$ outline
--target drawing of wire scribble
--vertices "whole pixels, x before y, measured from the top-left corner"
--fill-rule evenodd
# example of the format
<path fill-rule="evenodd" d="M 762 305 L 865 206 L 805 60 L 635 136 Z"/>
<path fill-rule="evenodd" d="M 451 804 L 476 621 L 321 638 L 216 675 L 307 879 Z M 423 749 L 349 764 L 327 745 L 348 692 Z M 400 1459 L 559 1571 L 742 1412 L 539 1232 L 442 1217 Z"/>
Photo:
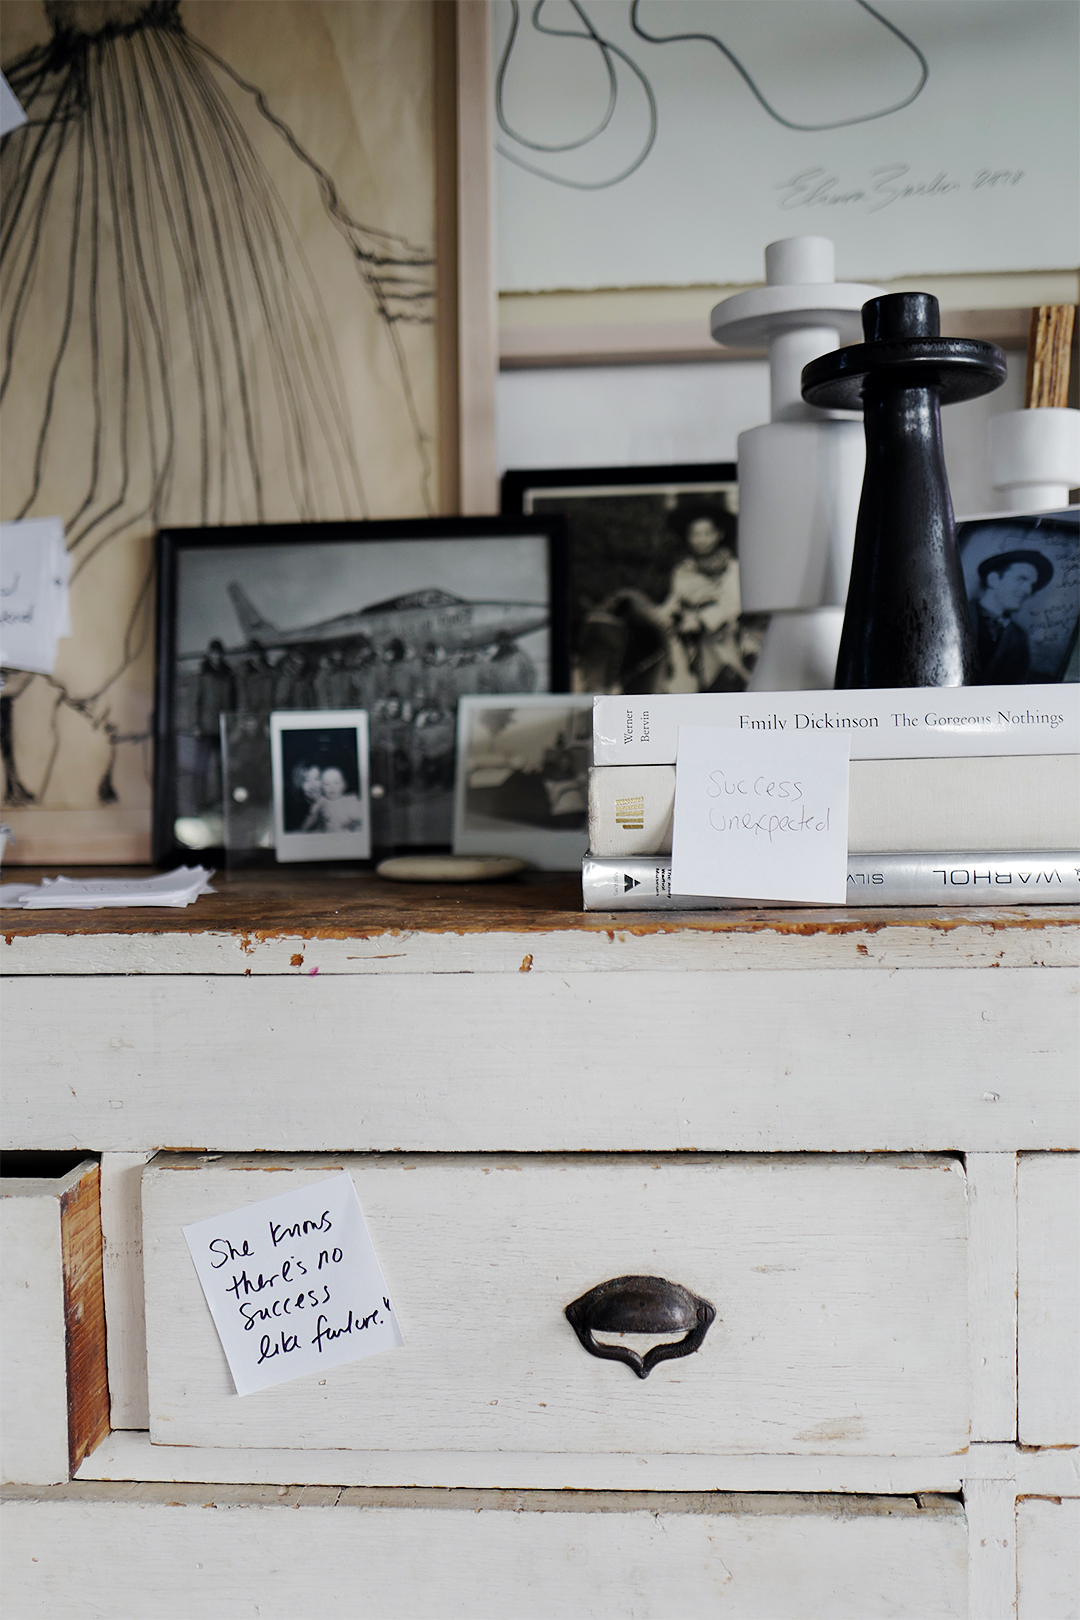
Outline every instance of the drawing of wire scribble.
<path fill-rule="evenodd" d="M 535 0 L 529 22 L 535 34 L 580 42 L 599 53 L 608 86 L 606 109 L 593 128 L 583 135 L 560 142 L 542 143 L 530 139 L 511 124 L 507 112 L 507 79 L 513 55 L 520 44 L 520 0 L 510 0 L 511 16 L 510 28 L 499 62 L 496 81 L 496 118 L 504 135 L 530 153 L 566 153 L 582 150 L 598 139 L 612 122 L 620 92 L 617 62 L 622 62 L 637 79 L 647 103 L 647 127 L 636 155 L 611 176 L 587 182 L 549 171 L 507 146 L 498 145 L 500 155 L 536 176 L 575 190 L 600 190 L 615 186 L 637 171 L 645 162 L 655 143 L 660 126 L 656 91 L 639 63 L 597 28 L 580 0 L 568 0 L 582 27 L 560 28 L 540 20 L 548 0 Z M 700 30 L 665 33 L 648 32 L 641 22 L 639 0 L 630 0 L 628 21 L 631 32 L 651 46 L 694 42 L 714 46 L 729 62 L 768 117 L 785 128 L 801 132 L 817 132 L 848 127 L 884 118 L 909 106 L 921 93 L 929 77 L 929 65 L 920 47 L 867 0 L 853 2 L 904 45 L 919 65 L 918 79 L 911 91 L 899 100 L 866 113 L 817 123 L 798 123 L 771 104 L 736 52 L 716 33 Z"/>

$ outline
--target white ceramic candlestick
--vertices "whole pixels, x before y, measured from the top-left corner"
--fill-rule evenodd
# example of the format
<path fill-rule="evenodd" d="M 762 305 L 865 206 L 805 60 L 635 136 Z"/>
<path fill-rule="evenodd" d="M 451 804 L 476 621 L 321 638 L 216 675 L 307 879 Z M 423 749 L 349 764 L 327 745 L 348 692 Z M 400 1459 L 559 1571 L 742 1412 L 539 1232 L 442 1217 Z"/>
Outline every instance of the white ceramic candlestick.
<path fill-rule="evenodd" d="M 1080 486 L 1080 410 L 1055 407 L 1036 407 L 1004 413 L 989 419 L 991 469 L 994 487 L 1001 492 L 1004 510 L 1041 511 L 1060 509 L 1068 504 L 1070 489 Z"/>
<path fill-rule="evenodd" d="M 766 284 L 723 301 L 712 312 L 711 330 L 715 341 L 739 347 L 769 346 L 771 421 L 738 436 L 740 581 L 743 610 L 774 615 L 749 687 L 753 690 L 799 689 L 832 685 L 865 461 L 862 422 L 849 414 L 815 409 L 801 400 L 801 370 L 809 361 L 861 337 L 860 311 L 864 302 L 881 294 L 880 287 L 835 282 L 832 240 L 807 236 L 780 240 L 765 248 Z"/>

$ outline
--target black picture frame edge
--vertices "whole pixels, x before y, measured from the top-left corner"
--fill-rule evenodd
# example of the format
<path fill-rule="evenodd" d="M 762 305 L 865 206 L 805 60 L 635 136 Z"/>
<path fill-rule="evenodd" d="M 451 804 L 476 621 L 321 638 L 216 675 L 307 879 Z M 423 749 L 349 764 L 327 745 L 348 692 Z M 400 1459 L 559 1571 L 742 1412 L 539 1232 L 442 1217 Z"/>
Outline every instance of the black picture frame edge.
<path fill-rule="evenodd" d="M 614 467 L 511 469 L 505 471 L 500 482 L 500 506 L 505 515 L 523 515 L 526 491 L 549 488 L 585 488 L 608 485 L 662 485 L 720 483 L 738 484 L 737 465 L 734 461 L 721 463 L 679 463 Z"/>
<path fill-rule="evenodd" d="M 171 807 L 175 782 L 170 722 L 173 710 L 178 555 L 182 548 L 211 549 L 217 546 L 250 546 L 422 539 L 494 539 L 543 534 L 547 542 L 551 620 L 551 689 L 554 694 L 570 690 L 570 559 L 566 519 L 561 514 L 501 514 L 495 515 L 329 521 L 324 523 L 298 523 L 163 527 L 155 536 L 156 605 L 152 791 L 152 863 L 160 867 L 189 862 L 195 852 L 177 844 L 172 830 Z M 225 860 L 224 848 L 214 847 L 198 852 L 202 858 L 220 866 Z"/>

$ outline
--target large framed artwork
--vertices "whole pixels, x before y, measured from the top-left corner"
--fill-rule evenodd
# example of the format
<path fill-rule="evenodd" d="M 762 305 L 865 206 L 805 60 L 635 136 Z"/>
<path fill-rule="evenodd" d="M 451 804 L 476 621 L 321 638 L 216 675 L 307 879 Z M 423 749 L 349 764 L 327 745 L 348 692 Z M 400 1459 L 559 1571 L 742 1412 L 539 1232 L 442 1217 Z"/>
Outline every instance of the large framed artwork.
<path fill-rule="evenodd" d="M 572 685 L 574 691 L 599 693 L 727 691 L 744 689 L 762 643 L 767 617 L 741 613 L 737 553 L 738 493 L 734 463 L 710 463 L 620 468 L 510 470 L 502 478 L 502 506 L 507 514 L 561 515 L 566 518 L 570 548 Z"/>
<path fill-rule="evenodd" d="M 154 858 L 173 861 L 200 851 L 220 852 L 225 838 L 220 736 L 247 715 L 255 736 L 266 735 L 266 716 L 279 711 L 361 710 L 369 714 L 372 845 L 379 851 L 449 846 L 451 842 L 457 699 L 464 693 L 517 694 L 565 690 L 569 676 L 565 522 L 556 514 L 525 518 L 440 519 L 162 531 L 158 539 L 159 594 L 154 817 Z"/>
<path fill-rule="evenodd" d="M 433 6 L 392 0 L 95 0 L 95 4 L 5 0 L 0 21 L 3 69 L 29 120 L 0 141 L 3 198 L 2 518 L 61 517 L 71 564 L 71 628 L 51 673 L 8 669 L 0 699 L 3 816 L 17 836 L 10 854 L 20 860 L 144 861 L 150 851 L 155 532 L 176 525 L 315 522 L 438 513 L 447 506 L 439 475 L 447 415 L 440 405 L 435 300 L 436 189 Z"/>
<path fill-rule="evenodd" d="M 1078 87 L 1078 8 L 1057 0 L 801 0 L 591 0 L 571 6 L 493 0 L 492 91 L 496 106 L 500 289 L 515 294 L 574 289 L 733 287 L 758 281 L 764 244 L 796 233 L 832 236 L 844 277 L 873 282 L 917 275 L 1052 271 L 1075 262 L 1080 176 L 1074 126 Z"/>

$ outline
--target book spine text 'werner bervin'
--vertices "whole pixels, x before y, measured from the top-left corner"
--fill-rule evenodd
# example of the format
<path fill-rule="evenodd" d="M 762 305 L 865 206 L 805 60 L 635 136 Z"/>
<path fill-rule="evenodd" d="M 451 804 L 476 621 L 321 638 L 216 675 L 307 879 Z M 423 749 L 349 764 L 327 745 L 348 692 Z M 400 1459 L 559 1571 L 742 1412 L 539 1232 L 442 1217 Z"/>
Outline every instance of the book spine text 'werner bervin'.
<path fill-rule="evenodd" d="M 1080 684 L 743 693 L 632 695 L 596 697 L 593 712 L 593 765 L 672 764 L 676 762 L 679 725 L 731 727 L 745 734 L 844 737 L 850 741 L 852 758 L 924 758 L 963 755 L 1070 753 L 1080 749 Z"/>

